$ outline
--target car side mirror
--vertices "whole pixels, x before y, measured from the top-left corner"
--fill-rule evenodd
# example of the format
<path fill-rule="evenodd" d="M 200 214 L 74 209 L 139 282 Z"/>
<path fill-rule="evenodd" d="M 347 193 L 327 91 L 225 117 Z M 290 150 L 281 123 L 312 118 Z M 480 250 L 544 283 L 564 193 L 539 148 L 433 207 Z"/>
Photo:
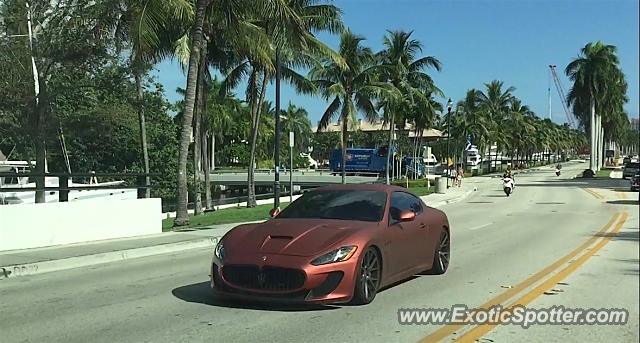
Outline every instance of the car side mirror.
<path fill-rule="evenodd" d="M 414 211 L 410 210 L 405 210 L 400 213 L 400 218 L 399 218 L 401 222 L 406 222 L 415 220 L 416 214 Z"/>
<path fill-rule="evenodd" d="M 276 207 L 276 208 L 271 209 L 269 213 L 269 214 L 271 218 L 275 218 L 280 212 L 280 209 Z"/>

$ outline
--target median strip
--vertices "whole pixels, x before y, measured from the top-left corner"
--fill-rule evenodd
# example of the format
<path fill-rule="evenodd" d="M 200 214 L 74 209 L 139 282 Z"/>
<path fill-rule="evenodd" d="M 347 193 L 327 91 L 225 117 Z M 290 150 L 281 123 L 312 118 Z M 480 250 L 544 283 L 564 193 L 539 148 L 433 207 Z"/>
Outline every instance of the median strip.
<path fill-rule="evenodd" d="M 620 213 L 616 212 L 604 227 L 583 244 L 568 254 L 539 272 L 533 275 L 499 295 L 495 297 L 479 307 L 480 308 L 488 309 L 494 306 L 501 304 L 514 297 L 521 292 L 541 280 L 566 263 L 574 258 L 598 240 L 620 217 Z M 450 324 L 442 327 L 419 341 L 420 343 L 435 342 L 440 341 L 451 335 L 460 329 L 464 328 L 467 325 L 461 324 Z"/>

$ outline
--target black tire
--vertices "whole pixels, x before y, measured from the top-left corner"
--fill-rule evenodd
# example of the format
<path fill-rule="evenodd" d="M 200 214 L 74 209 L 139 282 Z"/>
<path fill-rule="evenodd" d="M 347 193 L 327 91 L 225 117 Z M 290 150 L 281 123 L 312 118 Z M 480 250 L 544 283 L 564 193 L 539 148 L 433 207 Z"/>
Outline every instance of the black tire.
<path fill-rule="evenodd" d="M 362 259 L 359 264 L 354 290 L 354 294 L 351 303 L 355 305 L 362 305 L 371 303 L 374 299 L 376 295 L 380 285 L 382 265 L 380 257 L 376 249 L 372 248 L 368 248 L 363 254 Z"/>
<path fill-rule="evenodd" d="M 438 275 L 444 274 L 447 270 L 450 262 L 450 238 L 449 231 L 442 227 L 439 238 L 434 254 L 434 258 L 432 267 L 427 274 Z"/>
<path fill-rule="evenodd" d="M 504 191 L 507 196 L 510 196 L 510 192 L 511 192 L 510 188 L 504 188 Z"/>

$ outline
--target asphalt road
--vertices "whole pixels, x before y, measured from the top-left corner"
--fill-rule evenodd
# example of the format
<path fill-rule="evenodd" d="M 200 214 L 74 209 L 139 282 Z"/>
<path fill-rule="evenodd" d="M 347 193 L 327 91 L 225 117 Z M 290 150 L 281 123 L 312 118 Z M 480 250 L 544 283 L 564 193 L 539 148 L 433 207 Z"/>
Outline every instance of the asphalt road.
<path fill-rule="evenodd" d="M 464 201 L 443 207 L 452 225 L 452 263 L 445 276 L 419 276 L 382 291 L 369 306 L 299 307 L 220 302 L 209 295 L 208 268 L 212 251 L 198 250 L 126 261 L 87 268 L 4 280 L 0 281 L 0 342 L 383 342 L 450 341 L 458 336 L 461 341 L 500 342 L 522 341 L 533 342 L 580 341 L 638 342 L 639 326 L 638 193 L 628 193 L 628 181 L 616 180 L 586 183 L 568 179 L 586 165 L 565 167 L 560 179 L 548 169 L 517 176 L 515 193 L 507 199 L 502 192 L 500 179 L 478 180 L 478 191 Z M 513 325 L 496 326 L 399 325 L 398 308 L 449 308 L 456 303 L 471 306 L 522 303 L 533 309 L 561 305 L 574 308 L 626 308 L 630 313 L 629 322 L 624 326 L 554 325 L 536 326 L 526 329 Z M 616 236 L 604 233 L 603 229 L 618 230 Z"/>

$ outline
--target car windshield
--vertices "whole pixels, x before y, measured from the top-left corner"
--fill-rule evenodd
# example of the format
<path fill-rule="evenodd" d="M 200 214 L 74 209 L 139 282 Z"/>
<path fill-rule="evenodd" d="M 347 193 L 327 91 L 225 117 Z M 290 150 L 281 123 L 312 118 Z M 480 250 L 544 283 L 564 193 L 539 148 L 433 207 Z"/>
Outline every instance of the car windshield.
<path fill-rule="evenodd" d="M 381 221 L 385 210 L 387 196 L 385 192 L 373 191 L 333 190 L 326 190 L 306 193 L 283 210 L 277 218 L 306 218 L 350 220 L 373 222 Z"/>

